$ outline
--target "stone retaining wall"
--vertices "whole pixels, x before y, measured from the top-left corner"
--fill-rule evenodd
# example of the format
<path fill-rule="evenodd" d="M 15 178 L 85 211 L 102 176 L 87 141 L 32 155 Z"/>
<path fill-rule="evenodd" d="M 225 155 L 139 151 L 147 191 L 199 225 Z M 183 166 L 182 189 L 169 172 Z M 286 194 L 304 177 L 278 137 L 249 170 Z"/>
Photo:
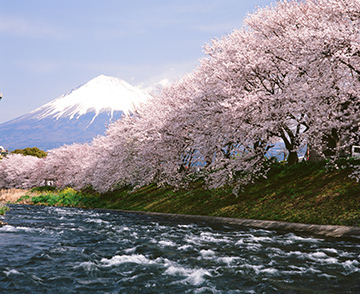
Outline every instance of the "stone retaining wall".
<path fill-rule="evenodd" d="M 217 217 L 208 216 L 188 215 L 172 214 L 168 213 L 146 212 L 136 211 L 116 210 L 122 212 L 165 217 L 173 219 L 186 220 L 198 222 L 204 222 L 210 224 L 219 224 L 237 226 L 242 226 L 254 228 L 274 230 L 281 230 L 304 233 L 319 236 L 339 238 L 354 238 L 360 241 L 360 227 L 355 227 L 331 225 L 319 225 L 309 224 L 293 223 L 278 221 L 257 220 L 233 218 Z"/>

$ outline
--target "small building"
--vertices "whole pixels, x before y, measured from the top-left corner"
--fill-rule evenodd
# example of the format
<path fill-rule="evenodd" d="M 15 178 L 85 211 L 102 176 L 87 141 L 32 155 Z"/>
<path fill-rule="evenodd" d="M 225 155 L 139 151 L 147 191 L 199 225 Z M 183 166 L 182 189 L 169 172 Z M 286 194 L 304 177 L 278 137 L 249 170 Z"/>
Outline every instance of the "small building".
<path fill-rule="evenodd" d="M 8 150 L 7 150 L 2 146 L 0 146 L 0 157 L 7 155 L 9 153 Z"/>
<path fill-rule="evenodd" d="M 351 149 L 351 157 L 356 158 L 360 158 L 360 146 L 353 145 Z"/>

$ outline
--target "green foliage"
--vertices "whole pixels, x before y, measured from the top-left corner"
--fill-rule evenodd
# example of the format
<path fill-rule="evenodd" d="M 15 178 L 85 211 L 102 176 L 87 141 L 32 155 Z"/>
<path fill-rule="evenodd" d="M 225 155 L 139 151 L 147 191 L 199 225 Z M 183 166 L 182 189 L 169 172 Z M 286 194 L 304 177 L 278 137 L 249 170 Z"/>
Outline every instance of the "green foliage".
<path fill-rule="evenodd" d="M 237 198 L 232 192 L 233 186 L 215 189 L 205 189 L 203 180 L 190 183 L 186 189 L 174 189 L 168 186 L 162 187 L 150 185 L 134 190 L 129 187 L 123 187 L 115 191 L 100 195 L 89 188 L 80 192 L 74 190 L 70 188 L 60 191 L 49 191 L 39 196 L 31 198 L 34 204 L 95 208 L 104 208 L 171 213 L 215 216 L 241 218 L 285 221 L 318 224 L 327 224 L 360 226 L 360 184 L 348 177 L 352 166 L 359 165 L 360 161 L 348 160 L 338 162 L 339 169 L 332 169 L 328 167 L 326 162 L 303 162 L 290 166 L 275 162 L 271 164 L 267 179 L 259 179 L 253 184 L 246 185 Z"/>
<path fill-rule="evenodd" d="M 99 196 L 95 195 L 85 195 L 71 188 L 67 188 L 58 192 L 49 191 L 46 193 L 38 196 L 34 196 L 32 199 L 33 204 L 42 205 L 56 206 L 77 207 L 91 208 L 98 207 L 102 207 L 103 204 Z"/>
<path fill-rule="evenodd" d="M 28 195 L 24 195 L 20 197 L 16 202 L 17 203 L 23 202 L 24 201 L 30 199 L 30 196 Z"/>
<path fill-rule="evenodd" d="M 8 211 L 11 209 L 9 207 L 4 205 L 0 205 L 0 215 L 5 215 L 6 211 Z"/>
<path fill-rule="evenodd" d="M 162 212 L 167 213 L 190 214 L 227 217 L 270 220 L 319 224 L 349 225 L 360 226 L 360 184 L 348 177 L 351 170 L 348 166 L 355 165 L 354 161 L 344 161 L 337 164 L 345 168 L 329 169 L 326 162 L 301 162 L 293 166 L 283 165 L 277 162 L 272 163 L 267 179 L 259 179 L 253 184 L 248 184 L 238 196 L 232 195 L 232 186 L 216 189 L 205 189 L 201 181 L 190 184 L 188 189 L 173 190 L 171 187 L 159 188 L 154 185 L 150 185 L 135 191 L 124 189 L 101 195 L 109 208 L 130 210 Z"/>
<path fill-rule="evenodd" d="M 57 190 L 57 188 L 53 186 L 39 186 L 41 187 L 36 187 L 31 189 L 31 192 L 51 192 L 49 191 L 53 192 Z"/>
<path fill-rule="evenodd" d="M 40 148 L 35 147 L 29 148 L 31 147 L 28 147 L 24 149 L 17 149 L 13 151 L 10 152 L 16 154 L 21 154 L 25 156 L 31 155 L 29 156 L 35 156 L 41 158 L 45 157 L 47 156 L 47 152 L 44 151 L 39 149 Z"/>

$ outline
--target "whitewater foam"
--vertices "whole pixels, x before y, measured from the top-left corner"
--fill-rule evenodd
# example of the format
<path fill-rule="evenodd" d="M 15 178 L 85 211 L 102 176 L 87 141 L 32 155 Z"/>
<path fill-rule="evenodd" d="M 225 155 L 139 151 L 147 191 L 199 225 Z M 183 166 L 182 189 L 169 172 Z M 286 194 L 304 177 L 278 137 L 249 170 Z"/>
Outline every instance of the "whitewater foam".
<path fill-rule="evenodd" d="M 0 280 L 0 288 L 11 291 L 16 288 L 29 289 L 29 293 L 45 291 L 67 293 L 87 293 L 94 291 L 101 293 L 147 293 L 153 291 L 158 293 L 166 291 L 170 293 L 274 293 L 290 291 L 294 289 L 300 293 L 321 293 L 330 288 L 340 293 L 344 289 L 350 289 L 356 294 L 360 288 L 357 283 L 360 273 L 359 246 L 356 242 L 324 240 L 269 231 L 245 230 L 238 229 L 234 230 L 202 225 L 180 225 L 176 222 L 117 212 L 106 214 L 102 211 L 82 210 L 75 209 L 35 207 L 29 212 L 26 207 L 16 206 L 7 213 L 5 221 L 13 224 L 0 229 L 3 252 L 1 263 L 3 267 Z M 28 222 L 31 228 L 38 231 L 25 231 Z M 42 215 L 43 219 L 31 219 L 32 214 L 37 217 Z"/>
<path fill-rule="evenodd" d="M 207 270 L 203 269 L 199 269 L 195 270 L 192 270 L 188 277 L 181 281 L 179 282 L 181 283 L 188 284 L 196 286 L 198 286 L 205 282 L 205 277 L 212 277 L 212 275 Z"/>
<path fill-rule="evenodd" d="M 3 271 L 6 276 L 13 275 L 18 275 L 22 274 L 18 271 L 14 269 L 11 269 L 7 271 Z"/>
<path fill-rule="evenodd" d="M 155 262 L 142 255 L 143 254 L 134 254 L 132 255 L 117 255 L 109 259 L 105 258 L 101 259 L 101 263 L 103 263 L 103 265 L 111 267 L 111 266 L 115 266 L 126 263 L 145 264 L 151 264 Z"/>

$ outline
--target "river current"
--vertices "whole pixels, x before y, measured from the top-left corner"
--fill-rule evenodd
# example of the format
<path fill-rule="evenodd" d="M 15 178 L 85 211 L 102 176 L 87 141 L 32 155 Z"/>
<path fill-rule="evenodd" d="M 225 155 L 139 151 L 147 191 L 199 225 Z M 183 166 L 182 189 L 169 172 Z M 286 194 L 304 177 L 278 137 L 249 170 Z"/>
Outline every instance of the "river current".
<path fill-rule="evenodd" d="M 318 238 L 285 232 L 211 225 L 169 219 L 164 217 L 142 215 L 113 211 L 17 205 L 10 205 L 11 209 L 1 220 L 10 224 L 0 228 L 0 293 L 360 293 L 360 243 L 353 240 L 339 240 Z"/>

